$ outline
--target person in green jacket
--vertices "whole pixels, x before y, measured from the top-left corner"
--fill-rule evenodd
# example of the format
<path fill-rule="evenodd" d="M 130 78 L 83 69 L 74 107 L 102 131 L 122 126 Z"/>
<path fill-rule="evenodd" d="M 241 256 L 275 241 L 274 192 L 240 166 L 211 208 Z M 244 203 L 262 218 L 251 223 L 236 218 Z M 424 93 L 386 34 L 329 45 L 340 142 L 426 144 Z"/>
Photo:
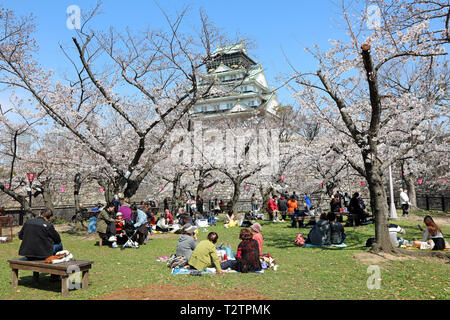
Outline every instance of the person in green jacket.
<path fill-rule="evenodd" d="M 207 240 L 200 241 L 194 250 L 189 260 L 189 264 L 192 268 L 200 271 L 204 271 L 208 268 L 215 267 L 218 274 L 224 273 L 220 266 L 219 258 L 216 252 L 216 245 L 218 238 L 217 232 L 210 232 L 207 237 Z"/>
<path fill-rule="evenodd" d="M 115 243 L 117 240 L 115 236 L 115 219 L 110 216 L 110 215 L 114 213 L 115 209 L 114 203 L 110 203 L 98 214 L 97 219 L 97 225 L 96 229 L 98 233 L 99 233 L 101 237 L 109 237 L 108 241 Z"/>

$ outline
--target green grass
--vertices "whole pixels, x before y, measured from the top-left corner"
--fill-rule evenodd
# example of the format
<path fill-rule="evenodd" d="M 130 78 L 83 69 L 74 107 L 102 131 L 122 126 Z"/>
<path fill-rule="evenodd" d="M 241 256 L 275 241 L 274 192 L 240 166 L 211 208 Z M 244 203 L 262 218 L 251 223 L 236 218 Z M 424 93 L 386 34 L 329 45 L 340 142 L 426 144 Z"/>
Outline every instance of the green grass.
<path fill-rule="evenodd" d="M 69 296 L 63 299 L 60 294 L 60 284 L 47 281 L 47 276 L 41 275 L 41 282 L 38 289 L 32 285 L 32 271 L 19 271 L 19 287 L 13 290 L 10 285 L 11 271 L 6 260 L 17 257 L 20 241 L 16 238 L 13 243 L 0 245 L 0 257 L 3 262 L 0 265 L 0 299 L 46 299 L 50 300 L 95 298 L 121 289 L 145 287 L 151 284 L 167 284 L 176 285 L 181 289 L 193 285 L 210 290 L 213 284 L 215 290 L 228 290 L 232 289 L 251 290 L 272 299 L 285 299 L 289 300 L 306 299 L 450 299 L 450 264 L 445 264 L 436 259 L 420 259 L 380 262 L 381 272 L 381 289 L 369 290 L 366 283 L 369 276 L 367 272 L 368 264 L 354 258 L 355 254 L 368 251 L 364 246 L 365 241 L 374 234 L 374 226 L 370 225 L 354 228 L 346 228 L 348 248 L 342 249 L 301 248 L 295 246 L 293 242 L 297 233 L 302 231 L 306 236 L 310 229 L 293 229 L 288 227 L 288 223 L 274 223 L 263 221 L 264 253 L 270 253 L 277 261 L 278 271 L 268 270 L 263 274 L 241 274 L 207 275 L 200 277 L 194 277 L 187 275 L 172 275 L 164 263 L 155 261 L 158 256 L 174 253 L 178 236 L 174 235 L 168 238 L 153 239 L 139 249 L 130 249 L 122 250 L 95 246 L 96 240 L 85 240 L 81 237 L 67 233 L 61 233 L 64 247 L 72 252 L 75 258 L 95 261 L 89 275 L 89 290 L 71 290 Z M 236 250 L 240 228 L 223 228 L 223 222 L 214 227 L 208 227 L 207 231 L 216 231 L 219 235 L 219 244 L 223 242 Z M 406 239 L 421 238 L 421 234 L 417 227 L 417 221 L 400 219 L 396 222 L 407 231 Z M 207 234 L 202 227 L 199 231 L 199 240 L 205 239 Z M 450 235 L 450 227 L 441 226 L 444 234 Z"/>

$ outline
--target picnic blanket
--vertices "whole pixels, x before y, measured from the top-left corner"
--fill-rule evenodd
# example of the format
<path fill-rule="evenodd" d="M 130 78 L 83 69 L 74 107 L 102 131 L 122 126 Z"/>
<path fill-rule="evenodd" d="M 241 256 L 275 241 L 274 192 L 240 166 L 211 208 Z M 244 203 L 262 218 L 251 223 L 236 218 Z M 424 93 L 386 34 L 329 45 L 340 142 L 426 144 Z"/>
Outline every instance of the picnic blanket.
<path fill-rule="evenodd" d="M 319 245 L 307 244 L 303 247 L 314 247 L 312 248 L 319 247 L 329 247 L 334 248 L 332 247 L 339 248 L 344 248 L 348 246 L 344 243 L 340 244 L 326 245 Z"/>
<path fill-rule="evenodd" d="M 202 274 L 214 274 L 216 273 L 216 269 L 214 268 L 207 268 L 206 271 L 200 271 L 184 268 L 173 268 L 171 273 L 174 274 L 191 274 L 192 271 L 198 272 Z M 240 273 L 239 271 L 228 269 L 227 270 L 223 270 L 227 273 Z M 251 272 L 252 273 L 264 273 L 264 269 L 263 269 L 259 271 Z"/>

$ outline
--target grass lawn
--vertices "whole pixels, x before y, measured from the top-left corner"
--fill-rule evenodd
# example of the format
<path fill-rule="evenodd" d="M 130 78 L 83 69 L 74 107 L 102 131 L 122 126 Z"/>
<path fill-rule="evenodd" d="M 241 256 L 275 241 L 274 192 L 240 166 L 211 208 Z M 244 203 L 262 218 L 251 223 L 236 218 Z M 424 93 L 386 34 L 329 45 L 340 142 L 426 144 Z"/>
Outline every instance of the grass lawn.
<path fill-rule="evenodd" d="M 41 275 L 39 289 L 32 285 L 32 271 L 19 271 L 19 288 L 11 289 L 11 271 L 6 260 L 17 257 L 20 241 L 16 238 L 11 244 L 0 244 L 0 299 L 28 300 L 93 299 L 108 295 L 114 299 L 127 298 L 126 292 L 133 292 L 135 296 L 144 299 L 167 299 L 167 294 L 177 291 L 187 299 L 205 298 L 191 292 L 191 288 L 197 288 L 197 293 L 208 293 L 211 299 L 228 297 L 237 300 L 251 297 L 280 300 L 312 299 L 450 299 L 450 264 L 446 264 L 437 258 L 397 259 L 388 259 L 367 253 L 368 249 L 364 247 L 365 241 L 374 234 L 374 226 L 370 225 L 354 228 L 346 228 L 348 247 L 343 249 L 301 248 L 295 246 L 293 242 L 298 232 L 305 233 L 305 238 L 310 229 L 295 229 L 288 227 L 289 223 L 262 222 L 264 242 L 263 252 L 271 254 L 278 263 L 278 271 L 271 269 L 262 274 L 241 274 L 205 275 L 198 277 L 187 275 L 172 275 L 164 263 L 156 261 L 157 256 L 174 254 L 178 235 L 156 236 L 139 249 L 128 248 L 124 250 L 96 246 L 97 238 L 75 235 L 65 232 L 61 232 L 64 248 L 72 252 L 75 258 L 95 261 L 89 275 L 89 287 L 88 291 L 72 290 L 66 299 L 60 296 L 60 284 L 47 281 L 48 275 Z M 206 228 L 219 234 L 219 243 L 223 242 L 235 250 L 239 242 L 238 235 L 241 228 L 237 227 L 226 229 L 221 221 L 217 226 Z M 394 220 L 407 231 L 404 239 L 422 238 L 417 226 L 420 221 L 411 218 Z M 381 272 L 381 288 L 369 290 L 366 283 L 370 275 L 367 271 L 369 265 L 379 265 Z M 442 230 L 448 242 L 450 238 L 450 226 L 441 224 Z M 199 231 L 199 240 L 205 239 L 207 234 L 202 227 Z"/>

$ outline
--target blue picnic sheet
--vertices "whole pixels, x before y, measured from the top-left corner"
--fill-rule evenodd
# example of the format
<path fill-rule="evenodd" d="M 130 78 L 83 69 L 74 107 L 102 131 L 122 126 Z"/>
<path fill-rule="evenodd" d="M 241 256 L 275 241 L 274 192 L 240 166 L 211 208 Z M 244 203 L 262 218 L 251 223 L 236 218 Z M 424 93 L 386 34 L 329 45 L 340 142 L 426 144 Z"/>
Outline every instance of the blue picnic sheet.
<path fill-rule="evenodd" d="M 189 273 L 194 270 L 191 269 L 183 268 L 174 268 L 171 273 L 174 274 L 191 274 Z M 217 271 L 213 268 L 209 268 L 205 271 L 201 271 L 202 274 L 215 274 L 216 272 Z M 228 269 L 229 270 L 224 270 L 228 273 L 239 273 L 239 272 L 234 270 Z M 254 272 L 251 273 L 264 273 L 264 269 L 262 269 L 262 270 Z"/>
<path fill-rule="evenodd" d="M 327 245 L 320 245 L 306 244 L 305 247 L 321 247 L 334 248 L 332 247 L 339 248 L 344 248 L 348 246 L 344 243 L 341 244 L 336 244 L 325 246 Z"/>

